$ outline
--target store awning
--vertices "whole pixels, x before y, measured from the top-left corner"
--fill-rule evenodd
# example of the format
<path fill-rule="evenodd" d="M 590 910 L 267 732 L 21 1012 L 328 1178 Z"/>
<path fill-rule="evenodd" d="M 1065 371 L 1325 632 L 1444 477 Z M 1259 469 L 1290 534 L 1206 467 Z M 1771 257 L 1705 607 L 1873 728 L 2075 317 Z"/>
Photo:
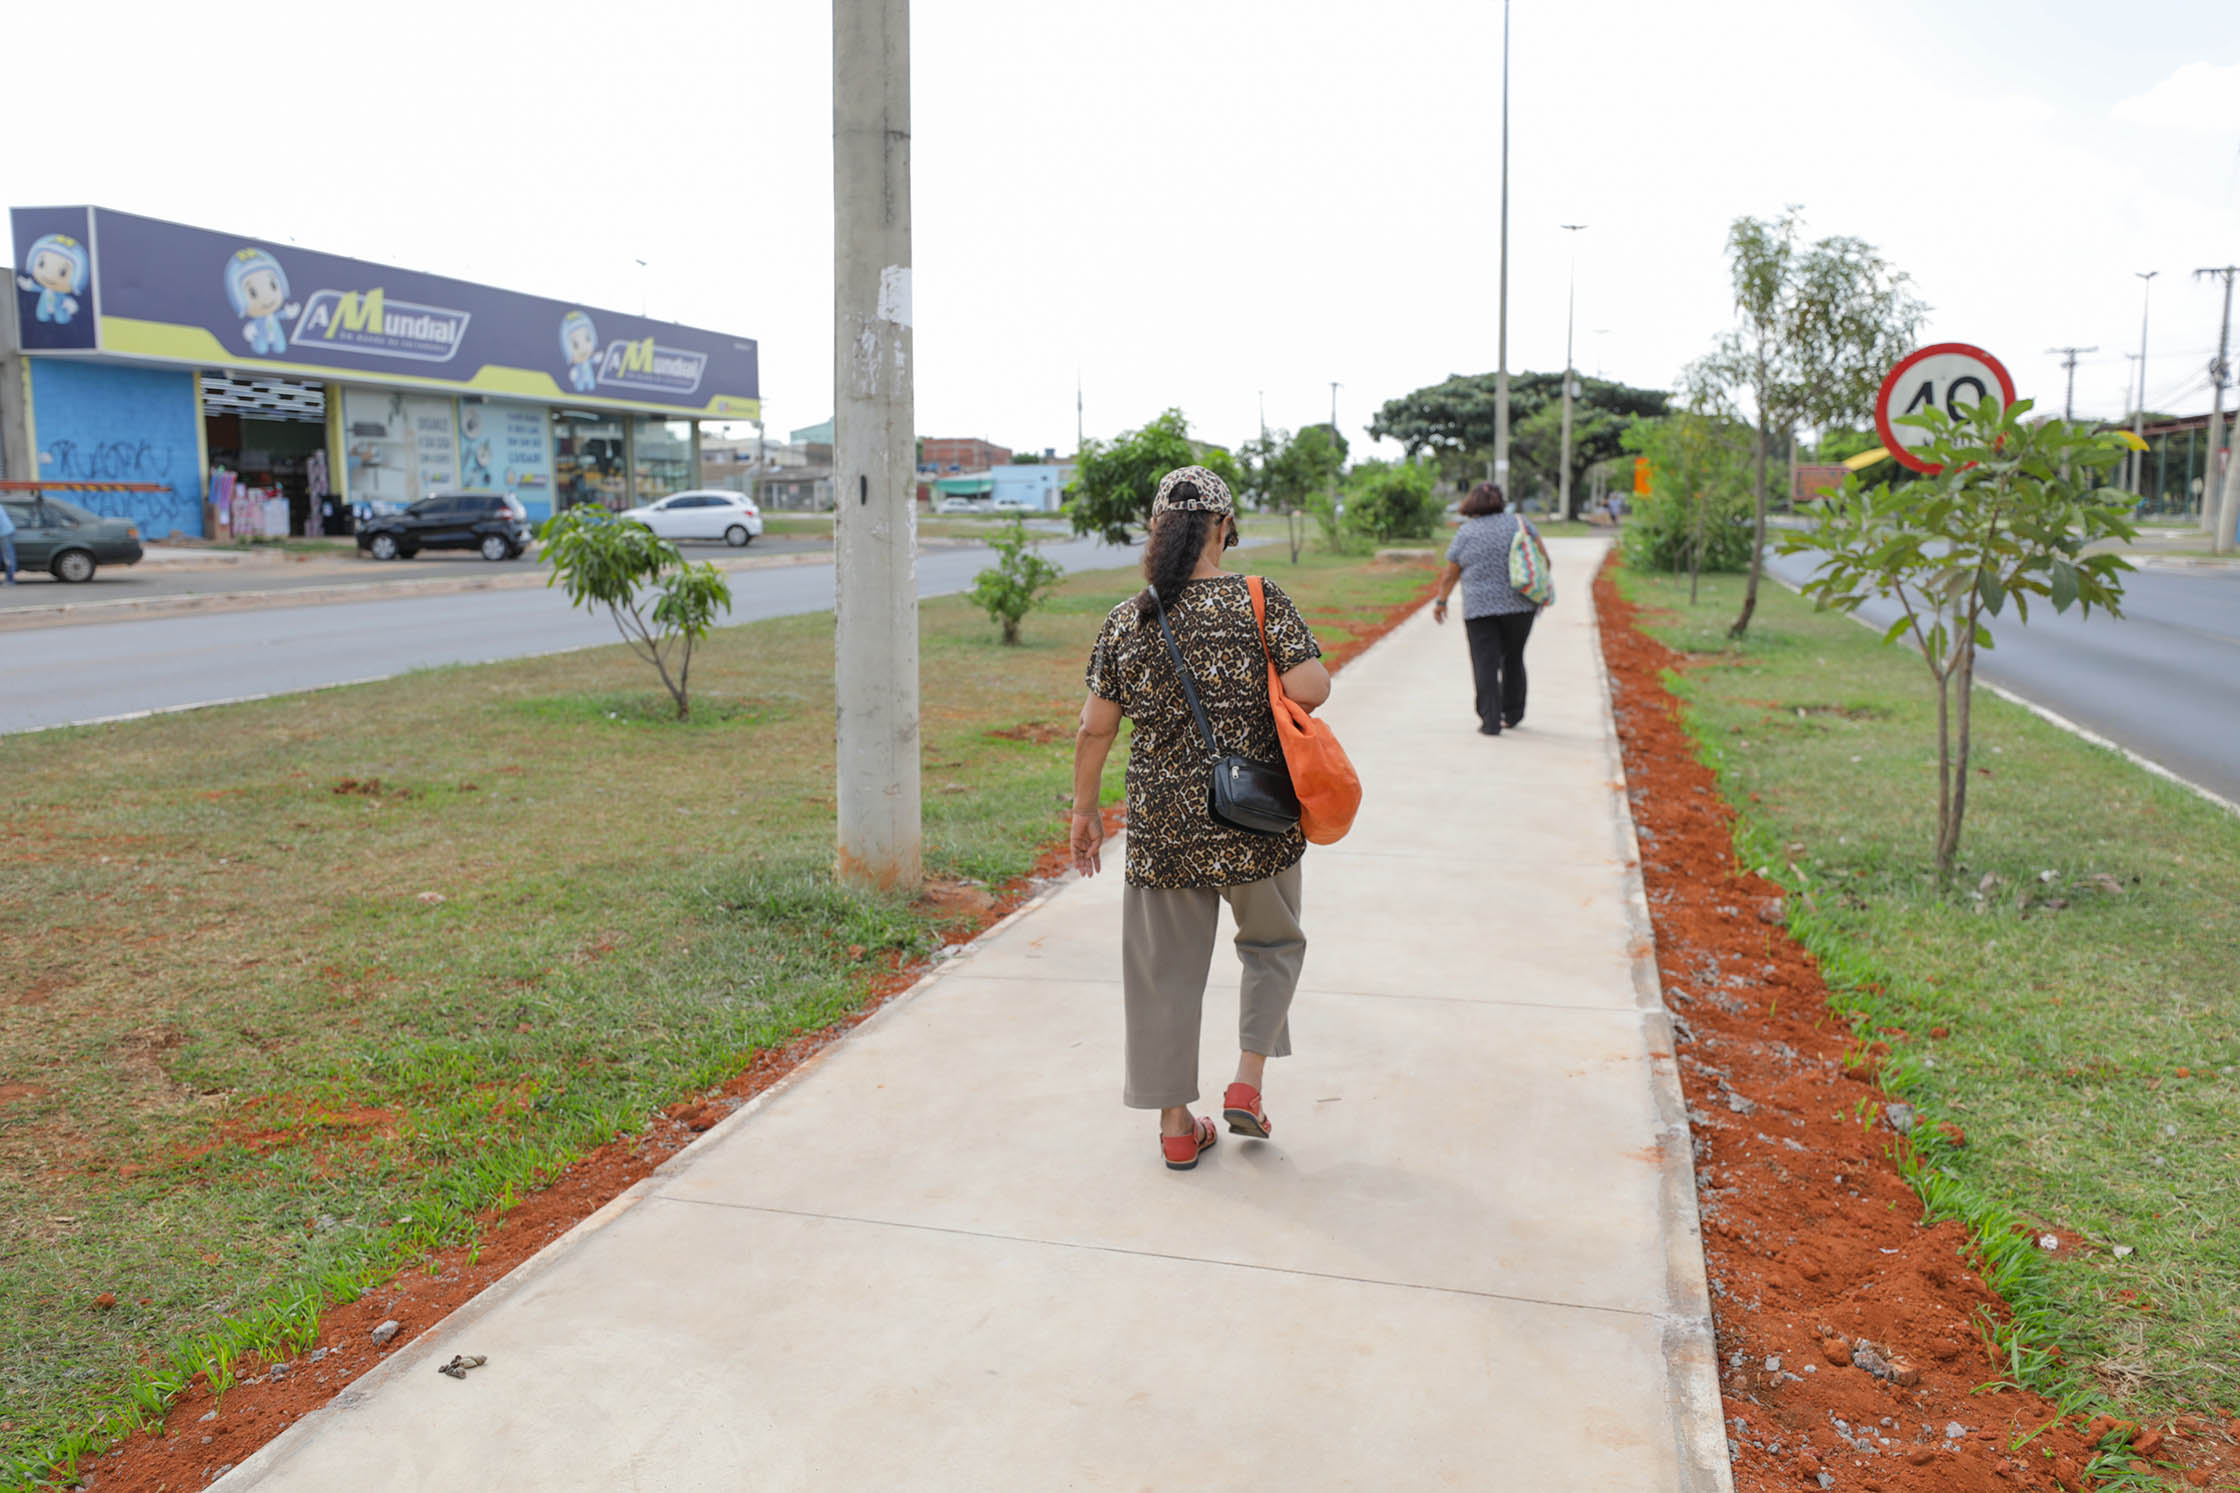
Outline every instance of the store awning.
<path fill-rule="evenodd" d="M 992 494 L 995 485 L 992 475 L 982 475 L 937 479 L 933 485 L 936 491 L 945 496 L 983 496 Z"/>

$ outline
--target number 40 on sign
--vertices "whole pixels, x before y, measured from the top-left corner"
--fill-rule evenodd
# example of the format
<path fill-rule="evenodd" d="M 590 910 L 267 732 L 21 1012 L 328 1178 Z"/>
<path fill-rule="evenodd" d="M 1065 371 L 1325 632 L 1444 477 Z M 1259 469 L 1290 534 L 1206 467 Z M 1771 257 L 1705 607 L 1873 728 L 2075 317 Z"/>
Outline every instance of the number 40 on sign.
<path fill-rule="evenodd" d="M 1913 352 L 1892 368 L 1879 389 L 1875 409 L 1876 428 L 1885 448 L 1896 461 L 1919 473 L 1934 474 L 1942 468 L 1915 455 L 1912 449 L 1929 443 L 1930 433 L 1917 426 L 1894 424 L 1898 418 L 1933 406 L 1957 420 L 1962 410 L 1998 393 L 2003 407 L 2016 401 L 2015 385 L 2004 366 L 1991 353 L 1970 344 L 1950 342 L 1930 345 Z"/>

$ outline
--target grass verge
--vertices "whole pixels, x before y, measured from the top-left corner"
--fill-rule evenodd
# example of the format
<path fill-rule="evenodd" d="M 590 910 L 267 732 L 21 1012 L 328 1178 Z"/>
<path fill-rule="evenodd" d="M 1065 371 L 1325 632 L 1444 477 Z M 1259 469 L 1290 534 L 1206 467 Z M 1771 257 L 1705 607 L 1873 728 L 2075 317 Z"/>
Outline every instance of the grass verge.
<path fill-rule="evenodd" d="M 2229 1416 L 2240 1397 L 2240 1198 L 2229 1185 L 2240 1127 L 2240 927 L 2230 892 L 2240 874 L 2240 826 L 2214 806 L 1991 696 L 1978 698 L 1964 871 L 1951 891 L 1932 882 L 1934 705 L 1920 664 L 1851 622 L 1769 587 L 1746 643 L 1723 636 L 1740 600 L 1736 577 L 1706 578 L 1702 603 L 1690 609 L 1684 581 L 1626 573 L 1621 581 L 1653 635 L 1705 663 L 1669 681 L 1738 818 L 1737 855 L 1791 891 L 1791 930 L 1814 954 L 1867 1042 L 1885 1042 L 1884 1086 L 1965 1135 L 1964 1146 L 1925 1144 L 1911 1174 L 1930 1211 L 1964 1218 L 1978 1232 L 1989 1277 L 2015 1310 L 2004 1344 L 2017 1380 L 2062 1396 L 2096 1390 L 2139 1413 L 2215 1410 Z"/>
<path fill-rule="evenodd" d="M 0 1463 L 18 1485 L 152 1416 L 196 1373 L 219 1388 L 241 1358 L 287 1340 L 424 1249 L 473 1237 L 476 1214 L 529 1192 L 576 1157 L 861 1002 L 876 977 L 938 941 L 940 908 L 846 891 L 831 878 L 831 617 L 814 615 L 720 629 L 696 658 L 694 722 L 665 724 L 645 669 L 619 648 L 406 676 L 375 684 L 5 741 L 13 813 L 0 829 L 8 914 L 0 933 Z M 1082 663 L 1103 614 L 1139 583 L 1129 571 L 1071 576 L 1013 649 L 958 597 L 921 607 L 926 858 L 931 875 L 987 883 L 1023 874 L 1062 829 Z M 1331 649 L 1422 588 L 1424 571 L 1315 557 L 1271 568 Z"/>

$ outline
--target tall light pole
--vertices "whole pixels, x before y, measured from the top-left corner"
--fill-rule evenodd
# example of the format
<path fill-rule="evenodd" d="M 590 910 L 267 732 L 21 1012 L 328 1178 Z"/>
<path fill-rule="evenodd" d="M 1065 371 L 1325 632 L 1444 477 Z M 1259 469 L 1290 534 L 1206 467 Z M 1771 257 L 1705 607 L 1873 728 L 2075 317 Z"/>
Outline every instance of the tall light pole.
<path fill-rule="evenodd" d="M 919 688 L 915 535 L 914 352 L 911 298 L 911 182 L 908 0 L 837 0 L 833 7 L 835 254 L 835 570 L 837 871 L 850 884 L 881 889 L 916 888 L 922 877 Z"/>
<path fill-rule="evenodd" d="M 2136 441 L 2143 442 L 2143 420 L 2146 385 L 2149 310 L 2151 305 L 2151 282 L 2158 272 L 2133 272 L 2143 283 L 2141 338 L 2133 435 Z M 2133 477 L 2130 489 L 2137 494 L 2143 481 L 2145 465 L 2142 453 L 2135 449 L 2131 454 Z"/>
<path fill-rule="evenodd" d="M 1570 260 L 1567 284 L 1566 359 L 1564 376 L 1558 518 L 1568 520 L 1573 516 L 1571 509 L 1574 358 L 1574 336 L 1576 260 L 1575 248 Z M 1569 233 L 1581 232 L 1588 224 L 1560 224 Z"/>
<path fill-rule="evenodd" d="M 2224 280 L 2225 292 L 2218 355 L 2209 368 L 2214 390 L 2213 410 L 2208 430 L 2208 453 L 2203 480 L 2201 527 L 2213 534 L 2217 528 L 2219 476 L 2219 456 L 2226 443 L 2223 416 L 2225 390 L 2229 376 L 2229 336 L 2234 275 L 2240 273 L 2240 265 L 2195 269 L 2194 277 L 2219 276 Z"/>
<path fill-rule="evenodd" d="M 1508 178 L 1509 135 L 1509 66 L 1510 0 L 1503 0 L 1501 170 L 1499 295 L 1495 427 L 1494 480 L 1507 490 L 1510 462 L 1510 394 L 1507 349 L 1509 183 Z"/>

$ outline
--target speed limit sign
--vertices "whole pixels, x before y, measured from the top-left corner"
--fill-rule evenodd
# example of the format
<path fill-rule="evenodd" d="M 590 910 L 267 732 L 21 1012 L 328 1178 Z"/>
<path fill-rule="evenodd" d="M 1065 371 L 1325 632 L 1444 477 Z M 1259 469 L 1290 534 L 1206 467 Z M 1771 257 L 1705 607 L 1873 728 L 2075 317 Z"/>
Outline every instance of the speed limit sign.
<path fill-rule="evenodd" d="M 1919 426 L 1894 424 L 1897 418 L 1933 407 L 1958 420 L 1962 410 L 1996 394 L 2004 407 L 2017 399 L 2014 383 L 2004 366 L 1991 353 L 1967 343 L 1938 343 L 1917 350 L 1900 361 L 1883 380 L 1875 403 L 1875 426 L 1885 448 L 1899 463 L 1918 472 L 1934 474 L 1942 468 L 1915 455 L 1913 449 L 1930 443 L 1930 433 Z"/>

